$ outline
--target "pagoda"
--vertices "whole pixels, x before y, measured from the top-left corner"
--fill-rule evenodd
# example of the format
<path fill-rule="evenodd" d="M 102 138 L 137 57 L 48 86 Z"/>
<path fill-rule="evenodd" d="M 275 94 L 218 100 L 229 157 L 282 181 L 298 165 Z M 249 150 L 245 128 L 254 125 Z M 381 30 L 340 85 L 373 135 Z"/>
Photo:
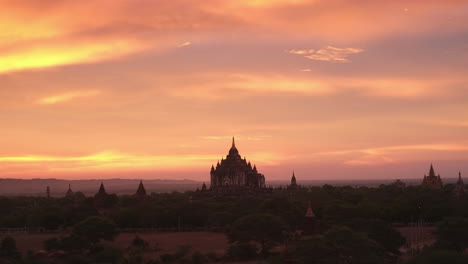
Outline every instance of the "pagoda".
<path fill-rule="evenodd" d="M 100 187 L 98 191 L 94 196 L 94 205 L 98 208 L 106 207 L 108 202 L 109 195 L 105 190 L 103 183 L 102 181 Z"/>
<path fill-rule="evenodd" d="M 69 187 L 65 195 L 65 197 L 72 198 L 74 197 L 74 193 L 71 189 L 71 184 L 69 184 Z"/>
<path fill-rule="evenodd" d="M 422 186 L 436 189 L 440 189 L 444 186 L 443 185 L 440 175 L 436 175 L 432 165 L 432 163 L 430 167 L 429 175 L 424 175 Z"/>
<path fill-rule="evenodd" d="M 464 183 L 461 177 L 461 172 L 459 172 L 459 177 L 457 182 L 453 191 L 455 197 L 459 198 L 465 195 L 466 193 L 466 191 Z"/>
<path fill-rule="evenodd" d="M 147 197 L 147 193 L 144 186 L 142 182 L 142 181 L 141 179 L 137 190 L 135 194 L 135 195 L 137 198 L 138 199 L 145 199 Z"/>
<path fill-rule="evenodd" d="M 308 236 L 317 234 L 319 230 L 318 229 L 318 223 L 315 215 L 312 209 L 312 206 L 310 201 L 304 217 L 302 225 L 302 235 Z"/>
<path fill-rule="evenodd" d="M 253 167 L 246 159 L 242 159 L 237 148 L 236 148 L 234 136 L 232 140 L 232 145 L 226 158 L 217 163 L 216 168 L 213 165 L 210 172 L 211 180 L 210 190 L 217 190 L 237 188 L 265 188 L 265 179 L 264 175 L 259 173 L 255 165 Z"/>
<path fill-rule="evenodd" d="M 290 183 L 290 185 L 286 188 L 290 190 L 295 190 L 299 188 L 299 186 L 298 186 L 294 171 L 293 172 Z"/>

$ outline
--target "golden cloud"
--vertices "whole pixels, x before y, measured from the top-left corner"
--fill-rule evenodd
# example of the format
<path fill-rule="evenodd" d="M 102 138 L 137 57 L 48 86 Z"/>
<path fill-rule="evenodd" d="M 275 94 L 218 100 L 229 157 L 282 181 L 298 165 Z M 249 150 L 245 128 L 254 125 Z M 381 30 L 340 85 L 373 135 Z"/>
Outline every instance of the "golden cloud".
<path fill-rule="evenodd" d="M 300 55 L 305 55 L 304 57 L 312 60 L 332 62 L 351 62 L 348 58 L 349 55 L 354 54 L 360 53 L 364 51 L 363 49 L 355 48 L 339 48 L 331 46 L 324 47 L 325 48 L 317 50 L 312 49 L 306 50 L 297 50 L 295 49 L 287 50 L 288 53 Z"/>
<path fill-rule="evenodd" d="M 118 169 L 180 169 L 182 163 L 185 168 L 201 168 L 206 167 L 209 163 L 219 159 L 219 155 L 200 154 L 192 155 L 139 155 L 109 151 L 105 151 L 89 155 L 68 157 L 62 156 L 49 156 L 33 155 L 4 157 L 0 157 L 0 162 L 8 166 L 31 168 L 38 168 L 47 171 L 94 171 Z M 268 152 L 252 153 L 251 158 L 259 163 L 266 164 L 275 164 L 283 158 L 277 154 Z"/>
<path fill-rule="evenodd" d="M 342 156 L 346 159 L 342 162 L 347 165 L 360 166 L 367 166 L 378 165 L 397 162 L 399 159 L 403 158 L 402 153 L 413 153 L 416 151 L 425 151 L 460 152 L 468 151 L 468 145 L 458 144 L 418 144 L 414 145 L 403 145 L 358 149 L 342 150 L 316 153 L 312 156 Z"/>
<path fill-rule="evenodd" d="M 39 45 L 22 49 L 9 53 L 0 54 L 0 73 L 16 71 L 28 69 L 33 69 L 42 68 L 80 63 L 91 63 L 115 58 L 131 54 L 138 51 L 143 50 L 143 45 L 132 41 L 113 39 L 109 39 L 98 42 L 88 42 L 81 44 L 77 43 L 49 44 Z"/>
<path fill-rule="evenodd" d="M 187 41 L 177 46 L 177 47 L 181 48 L 179 47 L 183 47 L 191 45 L 191 42 Z"/>
<path fill-rule="evenodd" d="M 286 52 L 293 54 L 301 55 L 305 55 L 314 53 L 316 51 L 313 49 L 303 50 L 293 49 L 289 49 L 291 50 L 286 50 Z"/>
<path fill-rule="evenodd" d="M 92 63 L 116 58 L 150 49 L 177 47 L 176 41 L 189 30 L 212 39 L 219 39 L 220 29 L 237 34 L 248 29 L 250 33 L 263 33 L 278 36 L 282 39 L 286 36 L 304 37 L 304 32 L 308 32 L 307 38 L 314 38 L 325 41 L 357 39 L 362 40 L 400 33 L 412 33 L 442 31 L 466 31 L 468 23 L 462 13 L 458 12 L 463 5 L 463 1 L 440 1 L 430 0 L 423 3 L 419 1 L 364 1 L 358 9 L 353 2 L 342 0 L 318 1 L 296 0 L 260 0 L 248 1 L 226 0 L 209 0 L 202 3 L 182 0 L 166 1 L 146 1 L 138 2 L 127 0 L 103 0 L 98 3 L 82 1 L 1 1 L 0 20 L 0 73 L 81 63 Z M 363 51 L 355 48 L 338 48 L 331 46 L 313 52 L 309 50 L 290 50 L 295 54 L 306 55 L 309 59 L 322 61 L 349 62 L 348 56 Z M 410 16 L 402 10 L 402 6 L 413 11 Z M 452 14 L 452 19 L 446 21 L 439 18 Z M 402 13 L 395 13 L 395 9 Z"/>
<path fill-rule="evenodd" d="M 208 100 L 214 100 L 226 98 L 250 96 L 254 94 L 291 94 L 313 96 L 324 96 L 350 92 L 358 95 L 370 97 L 388 97 L 408 99 L 418 99 L 422 96 L 427 97 L 446 95 L 448 90 L 457 88 L 461 83 L 467 83 L 467 78 L 453 75 L 436 76 L 432 79 L 381 78 L 349 77 L 321 76 L 313 74 L 301 75 L 236 73 L 238 74 L 218 72 L 209 74 L 199 73 L 185 76 L 182 80 L 179 76 L 170 77 L 173 84 L 178 89 L 168 89 L 167 93 L 172 96 L 181 97 L 195 97 Z"/>
<path fill-rule="evenodd" d="M 77 91 L 73 92 L 70 92 L 62 94 L 51 96 L 45 97 L 38 100 L 38 103 L 47 105 L 48 104 L 53 104 L 65 102 L 69 101 L 73 99 L 87 97 L 92 97 L 97 95 L 101 92 L 97 91 Z"/>

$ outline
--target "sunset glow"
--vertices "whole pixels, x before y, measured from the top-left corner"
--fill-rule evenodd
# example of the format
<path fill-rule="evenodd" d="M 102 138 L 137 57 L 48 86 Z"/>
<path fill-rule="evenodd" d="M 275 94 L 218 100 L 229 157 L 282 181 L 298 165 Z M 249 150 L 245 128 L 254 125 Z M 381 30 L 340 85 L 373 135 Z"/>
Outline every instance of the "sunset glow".
<path fill-rule="evenodd" d="M 426 171 L 429 163 L 435 163 L 442 176 L 455 177 L 458 171 L 468 170 L 468 2 L 462 0 L 396 1 L 294 0 L 244 1 L 222 0 L 195 1 L 103 0 L 90 2 L 57 0 L 0 1 L 0 178 L 106 178 L 116 176 L 130 178 L 184 178 L 208 180 L 210 167 L 227 154 L 234 135 L 240 155 L 254 162 L 267 179 L 288 179 L 294 169 L 299 179 L 392 178 L 420 178 Z"/>

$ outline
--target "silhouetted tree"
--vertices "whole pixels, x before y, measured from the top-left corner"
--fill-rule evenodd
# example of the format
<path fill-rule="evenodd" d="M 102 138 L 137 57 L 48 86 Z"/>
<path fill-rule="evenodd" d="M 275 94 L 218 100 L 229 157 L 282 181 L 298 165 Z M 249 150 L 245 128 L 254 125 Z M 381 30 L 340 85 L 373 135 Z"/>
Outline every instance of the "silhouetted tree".
<path fill-rule="evenodd" d="M 358 264 L 368 264 L 383 263 L 386 254 L 384 249 L 375 241 L 370 239 L 363 233 L 355 232 L 348 228 L 335 226 L 329 230 L 322 236 L 317 236 L 300 242 L 288 249 L 287 256 L 291 256 L 299 263 L 307 263 L 326 264 L 335 263 Z"/>
<path fill-rule="evenodd" d="M 231 242 L 258 242 L 261 246 L 262 254 L 266 254 L 269 248 L 284 240 L 284 233 L 288 228 L 287 224 L 279 217 L 269 214 L 251 214 L 253 215 L 248 215 L 237 220 L 233 223 L 228 232 L 228 237 Z"/>
<path fill-rule="evenodd" d="M 76 236 L 82 238 L 86 241 L 91 244 L 95 244 L 102 240 L 106 240 L 110 241 L 114 239 L 118 234 L 117 226 L 113 221 L 107 218 L 94 216 L 86 219 L 76 225 L 73 229 L 71 236 Z"/>

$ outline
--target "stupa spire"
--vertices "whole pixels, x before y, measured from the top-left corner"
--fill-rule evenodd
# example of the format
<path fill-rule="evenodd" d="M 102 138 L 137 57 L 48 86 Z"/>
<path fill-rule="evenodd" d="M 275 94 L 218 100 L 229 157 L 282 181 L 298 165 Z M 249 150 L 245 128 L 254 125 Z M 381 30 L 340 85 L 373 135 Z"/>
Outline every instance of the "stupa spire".
<path fill-rule="evenodd" d="M 136 192 L 136 195 L 142 197 L 146 196 L 146 194 L 147 194 L 143 184 L 141 179 L 140 182 Z"/>
<path fill-rule="evenodd" d="M 102 180 L 101 183 L 98 193 L 104 193 L 105 194 L 106 193 Z"/>
<path fill-rule="evenodd" d="M 431 162 L 430 169 L 429 176 L 435 176 L 435 174 L 432 163 Z"/>

